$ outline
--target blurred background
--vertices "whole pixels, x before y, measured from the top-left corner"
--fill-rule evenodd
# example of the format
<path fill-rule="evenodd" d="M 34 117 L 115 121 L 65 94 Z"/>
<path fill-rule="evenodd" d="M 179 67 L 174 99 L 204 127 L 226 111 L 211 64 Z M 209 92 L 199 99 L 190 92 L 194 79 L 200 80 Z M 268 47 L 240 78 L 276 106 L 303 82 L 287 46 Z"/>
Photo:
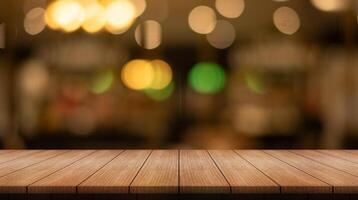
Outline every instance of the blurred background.
<path fill-rule="evenodd" d="M 1 0 L 0 5 L 0 147 L 6 148 L 218 148 L 358 148 L 358 1 L 354 0 L 10 0 Z"/>

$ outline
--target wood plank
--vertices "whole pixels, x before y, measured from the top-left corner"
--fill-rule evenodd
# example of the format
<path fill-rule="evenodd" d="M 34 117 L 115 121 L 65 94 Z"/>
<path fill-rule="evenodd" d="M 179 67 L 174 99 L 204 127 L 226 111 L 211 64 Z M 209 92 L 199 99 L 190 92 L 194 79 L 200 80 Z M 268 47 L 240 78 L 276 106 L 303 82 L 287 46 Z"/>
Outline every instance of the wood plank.
<path fill-rule="evenodd" d="M 94 152 L 95 151 L 89 150 L 72 150 L 74 151 L 69 151 L 39 163 L 20 170 L 10 174 L 1 178 L 0 179 L 0 193 L 27 193 L 27 186 L 55 172 Z"/>
<path fill-rule="evenodd" d="M 358 164 L 339 158 L 332 156 L 313 150 L 291 150 L 293 151 L 290 151 L 303 156 L 321 163 L 332 167 L 339 170 L 349 173 L 353 175 L 358 176 Z"/>
<path fill-rule="evenodd" d="M 281 161 L 262 151 L 258 150 L 239 150 L 235 151 L 246 160 L 253 164 L 257 168 L 268 176 L 281 186 L 281 193 L 332 193 L 332 188 L 327 184 Z"/>
<path fill-rule="evenodd" d="M 59 151 L 53 150 L 43 150 L 45 151 L 36 152 L 38 153 L 28 155 L 24 157 L 21 157 L 17 159 L 7 162 L 0 164 L 0 177 L 4 176 L 13 172 L 27 167 L 43 161 L 49 159 L 58 155 L 67 152 L 64 150 Z"/>
<path fill-rule="evenodd" d="M 40 152 L 40 150 L 11 150 L 5 151 L 7 150 L 1 150 L 0 153 L 0 164 L 3 163 L 11 161 L 22 157 L 30 155 L 36 153 Z"/>
<path fill-rule="evenodd" d="M 179 175 L 180 183 L 180 193 L 230 193 L 230 186 L 213 161 L 207 151 L 203 150 L 180 150 L 180 171 Z"/>
<path fill-rule="evenodd" d="M 129 187 L 132 182 L 140 169 L 152 151 L 148 150 L 127 150 L 121 154 L 92 176 L 78 186 L 78 192 L 81 193 L 129 193 Z"/>
<path fill-rule="evenodd" d="M 358 193 L 358 177 L 356 177 L 347 173 L 337 170 L 333 168 L 314 161 L 299 155 L 293 153 L 288 151 L 281 150 L 281 151 L 277 150 L 273 151 L 274 150 L 269 150 L 264 152 L 266 152 L 282 161 L 287 163 L 315 177 L 327 183 L 332 186 L 334 193 Z"/>
<path fill-rule="evenodd" d="M 98 170 L 117 156 L 123 150 L 99 150 L 67 167 L 60 170 L 28 186 L 28 193 L 76 193 L 76 187 L 87 178 L 93 174 Z"/>
<path fill-rule="evenodd" d="M 154 150 L 134 180 L 130 187 L 130 192 L 133 193 L 178 193 L 179 174 L 178 176 L 179 171 L 178 160 L 179 153 L 178 150 Z"/>
<path fill-rule="evenodd" d="M 210 150 L 209 153 L 220 169 L 230 184 L 232 193 L 280 193 L 280 187 L 269 178 L 245 160 L 238 156 L 234 151 L 230 150 Z"/>
<path fill-rule="evenodd" d="M 357 163 L 358 165 L 358 154 L 356 154 L 352 152 L 337 150 L 319 150 L 319 152 L 323 153 L 339 158 L 352 162 Z"/>

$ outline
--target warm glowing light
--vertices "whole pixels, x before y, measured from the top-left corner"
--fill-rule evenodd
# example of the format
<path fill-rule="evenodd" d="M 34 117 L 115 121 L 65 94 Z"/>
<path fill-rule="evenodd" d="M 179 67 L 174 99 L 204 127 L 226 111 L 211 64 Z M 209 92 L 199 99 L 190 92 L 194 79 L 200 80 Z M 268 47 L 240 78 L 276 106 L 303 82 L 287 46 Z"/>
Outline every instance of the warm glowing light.
<path fill-rule="evenodd" d="M 158 47 L 161 43 L 161 27 L 159 23 L 153 20 L 147 20 L 142 24 L 137 26 L 135 30 L 135 39 L 138 45 L 143 47 L 144 48 L 149 49 L 153 49 Z"/>
<path fill-rule="evenodd" d="M 169 64 L 162 60 L 154 60 L 149 63 L 152 65 L 154 73 L 154 76 L 152 81 L 150 85 L 150 88 L 155 89 L 162 89 L 169 85 L 169 84 L 172 80 L 172 71 L 170 66 L 169 65 Z"/>
<path fill-rule="evenodd" d="M 188 22 L 191 29 L 196 32 L 200 34 L 207 34 L 213 31 L 215 27 L 216 23 L 216 15 L 214 10 L 207 6 L 198 6 L 193 9 L 190 13 L 188 18 Z"/>
<path fill-rule="evenodd" d="M 35 35 L 38 34 L 43 31 L 45 27 L 45 23 L 44 18 L 45 11 L 43 8 L 37 7 L 38 8 L 34 8 L 27 13 L 24 20 L 24 28 L 27 33 L 31 35 Z"/>
<path fill-rule="evenodd" d="M 71 32 L 77 30 L 82 24 L 85 17 L 84 9 L 81 5 L 81 4 L 74 0 L 63 0 L 61 1 L 56 1 L 51 4 L 48 8 L 45 18 L 47 23 L 51 28 L 56 29 L 60 28 L 65 31 L 67 32 Z"/>
<path fill-rule="evenodd" d="M 167 85 L 167 86 L 163 88 L 158 90 L 156 89 L 147 89 L 144 91 L 147 96 L 154 100 L 158 101 L 162 101 L 167 99 L 173 94 L 174 90 L 174 84 L 172 81 L 171 83 Z"/>
<path fill-rule="evenodd" d="M 142 15 L 145 10 L 147 5 L 145 0 L 131 0 L 131 1 L 133 4 L 136 10 L 136 17 L 140 16 L 141 15 Z"/>
<path fill-rule="evenodd" d="M 284 6 L 279 8 L 274 12 L 273 19 L 274 24 L 279 31 L 285 34 L 290 35 L 291 35 L 295 33 L 299 30 L 300 26 L 300 19 L 296 11 L 291 8 L 287 7 Z"/>
<path fill-rule="evenodd" d="M 114 78 L 113 72 L 110 70 L 106 70 L 98 73 L 94 78 L 90 88 L 93 93 L 97 94 L 101 94 L 107 91 L 111 88 Z"/>
<path fill-rule="evenodd" d="M 245 3 L 244 0 L 216 0 L 215 5 L 216 8 L 221 15 L 228 18 L 236 18 L 240 16 L 243 12 L 245 7 Z"/>
<path fill-rule="evenodd" d="M 56 30 L 60 28 L 56 21 L 54 17 L 55 10 L 57 10 L 59 6 L 60 7 L 58 2 L 56 1 L 52 2 L 46 9 L 45 16 L 45 21 L 47 25 L 48 26 L 52 29 Z"/>
<path fill-rule="evenodd" d="M 155 74 L 152 66 L 149 61 L 145 60 L 141 60 L 137 59 L 138 60 L 133 60 L 128 62 L 123 68 L 121 72 L 121 78 L 123 82 L 128 88 L 136 90 L 142 90 L 150 87 L 154 79 L 154 74 Z"/>
<path fill-rule="evenodd" d="M 209 43 L 214 47 L 220 49 L 224 49 L 230 47 L 233 43 L 236 37 L 236 33 L 235 29 L 231 23 L 227 21 L 223 20 L 218 20 L 215 29 L 210 33 L 206 36 Z"/>
<path fill-rule="evenodd" d="M 344 10 L 348 8 L 350 4 L 350 0 L 311 0 L 311 2 L 314 6 L 315 7 L 320 10 L 325 11 L 331 12 L 332 11 L 340 11 Z"/>
<path fill-rule="evenodd" d="M 226 77 L 225 72 L 221 66 L 215 63 L 204 62 L 196 64 L 191 70 L 190 70 L 188 78 L 189 84 L 194 90 L 200 93 L 209 94 L 214 94 L 220 91 L 224 88 L 226 80 Z"/>
<path fill-rule="evenodd" d="M 106 29 L 110 32 L 114 34 L 119 34 L 123 33 L 128 30 L 129 26 L 130 27 L 134 20 L 136 16 L 136 10 L 134 6 L 131 1 L 125 0 L 116 0 L 112 2 L 107 6 L 107 7 L 105 15 L 107 20 L 106 27 Z"/>
<path fill-rule="evenodd" d="M 92 3 L 91 3 L 85 6 L 85 19 L 82 25 L 82 28 L 86 31 L 90 33 L 94 33 L 99 31 L 104 27 L 106 23 L 105 8 L 100 4 L 96 2 Z"/>

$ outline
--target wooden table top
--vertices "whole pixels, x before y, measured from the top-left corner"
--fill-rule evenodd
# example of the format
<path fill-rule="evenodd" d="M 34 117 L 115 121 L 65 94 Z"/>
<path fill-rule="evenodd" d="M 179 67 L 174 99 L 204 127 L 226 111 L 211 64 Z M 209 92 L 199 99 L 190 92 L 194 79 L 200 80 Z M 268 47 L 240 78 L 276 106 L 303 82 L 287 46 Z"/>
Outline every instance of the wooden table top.
<path fill-rule="evenodd" d="M 335 194 L 358 193 L 358 150 L 1 150 L 0 155 L 0 193 L 38 194 L 42 193 L 97 194 L 102 193 L 165 194 L 203 194 L 243 194 L 247 193 L 276 194 Z"/>

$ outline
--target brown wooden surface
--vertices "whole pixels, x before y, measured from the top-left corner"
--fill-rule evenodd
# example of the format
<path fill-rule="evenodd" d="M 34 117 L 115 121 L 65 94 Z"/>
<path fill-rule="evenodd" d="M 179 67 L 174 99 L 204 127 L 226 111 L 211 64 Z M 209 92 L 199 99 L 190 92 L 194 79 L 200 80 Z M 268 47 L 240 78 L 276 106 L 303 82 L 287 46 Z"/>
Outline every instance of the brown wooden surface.
<path fill-rule="evenodd" d="M 237 152 L 238 154 L 251 163 L 260 170 L 281 186 L 281 192 L 284 193 L 331 193 L 331 186 L 308 174 L 277 159 L 266 153 L 262 151 L 256 150 L 242 150 Z"/>
<path fill-rule="evenodd" d="M 232 193 L 279 193 L 280 189 L 278 185 L 248 162 L 237 155 L 234 151 L 230 150 L 210 150 L 209 152 L 216 163 L 228 181 L 231 187 Z"/>
<path fill-rule="evenodd" d="M 349 150 L 230 150 L 118 150 L 9 150 L 0 152 L 0 194 L 0 199 L 21 199 L 28 194 L 27 199 L 46 199 L 50 193 L 51 199 L 63 198 L 62 194 L 71 199 L 76 195 L 91 195 L 110 194 L 127 195 L 128 199 L 147 199 L 150 192 L 153 198 L 177 198 L 176 194 L 183 195 L 184 199 L 194 199 L 199 196 L 209 199 L 222 197 L 231 193 L 239 199 L 251 198 L 258 199 L 284 199 L 288 198 L 309 199 L 332 199 L 332 194 L 337 195 L 333 199 L 354 199 L 358 194 L 358 165 L 356 161 L 358 151 Z M 202 195 L 219 195 L 215 197 Z M 120 195 L 120 199 L 125 197 Z M 114 199 L 118 199 L 117 195 Z"/>
<path fill-rule="evenodd" d="M 67 151 L 46 150 L 44 151 L 38 152 L 34 154 L 31 154 L 25 157 L 21 157 L 21 156 L 17 159 L 10 161 L 12 162 L 7 162 L 0 164 L 0 177 L 4 176 L 18 170 L 22 169 L 40 162 L 46 160 L 55 156 L 63 153 Z"/>
<path fill-rule="evenodd" d="M 78 192 L 81 193 L 129 193 L 129 187 L 132 182 L 151 152 L 150 150 L 127 150 L 121 154 L 84 182 L 78 186 Z"/>
<path fill-rule="evenodd" d="M 216 166 L 207 151 L 203 150 L 180 150 L 180 192 L 183 193 L 230 193 L 230 187 L 224 176 Z"/>
<path fill-rule="evenodd" d="M 334 193 L 358 193 L 358 177 L 349 174 L 333 168 L 314 161 L 299 155 L 293 153 L 288 151 L 283 151 L 271 150 L 266 152 L 268 153 L 284 162 L 285 162 L 325 182 L 332 186 L 334 190 Z"/>
<path fill-rule="evenodd" d="M 133 182 L 130 187 L 130 192 L 133 193 L 178 193 L 179 173 L 178 158 L 179 154 L 178 150 L 154 150 Z"/>
<path fill-rule="evenodd" d="M 12 173 L 0 178 L 0 192 L 23 193 L 27 193 L 27 186 L 55 172 L 67 166 L 89 154 L 93 152 L 92 150 L 76 150 L 74 151 L 69 151 L 41 162 L 25 168 Z"/>
<path fill-rule="evenodd" d="M 108 150 L 99 150 L 86 157 L 85 157 L 71 165 L 56 172 L 32 184 L 28 188 L 28 192 L 31 193 L 76 193 L 76 187 L 81 183 L 114 158 L 122 151 L 116 150 L 112 151 Z"/>
<path fill-rule="evenodd" d="M 358 176 L 358 164 L 350 161 L 333 156 L 318 151 L 310 150 L 293 150 L 292 152 L 303 156 L 323 164 L 334 168 L 351 174 L 357 176 Z"/>

